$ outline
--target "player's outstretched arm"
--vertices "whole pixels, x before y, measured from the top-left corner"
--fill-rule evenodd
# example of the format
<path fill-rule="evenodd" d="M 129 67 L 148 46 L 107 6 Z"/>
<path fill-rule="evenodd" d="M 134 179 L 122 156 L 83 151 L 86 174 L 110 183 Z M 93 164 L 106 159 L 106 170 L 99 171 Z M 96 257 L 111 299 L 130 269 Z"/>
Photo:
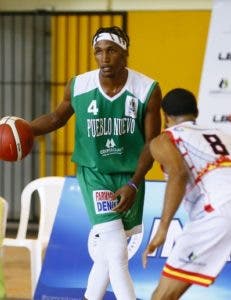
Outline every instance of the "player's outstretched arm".
<path fill-rule="evenodd" d="M 160 223 L 157 231 L 155 235 L 145 250 L 142 258 L 144 267 L 146 266 L 148 254 L 152 253 L 155 249 L 163 244 L 166 238 L 167 233 L 170 223 L 176 212 L 183 198 L 185 191 L 186 185 L 188 178 L 188 169 L 184 160 L 177 148 L 174 146 L 167 135 L 163 133 L 156 138 L 154 138 L 150 144 L 150 150 L 153 157 L 162 165 L 164 170 L 167 174 L 168 178 L 165 192 L 164 201 Z"/>
<path fill-rule="evenodd" d="M 70 88 L 71 80 L 67 85 L 65 89 L 63 100 L 57 107 L 54 111 L 48 114 L 43 115 L 35 119 L 30 122 L 31 128 L 32 126 L 33 134 L 36 136 L 42 135 L 53 131 L 65 125 L 66 123 L 73 114 L 74 112 L 73 108 L 71 104 L 71 97 Z"/>

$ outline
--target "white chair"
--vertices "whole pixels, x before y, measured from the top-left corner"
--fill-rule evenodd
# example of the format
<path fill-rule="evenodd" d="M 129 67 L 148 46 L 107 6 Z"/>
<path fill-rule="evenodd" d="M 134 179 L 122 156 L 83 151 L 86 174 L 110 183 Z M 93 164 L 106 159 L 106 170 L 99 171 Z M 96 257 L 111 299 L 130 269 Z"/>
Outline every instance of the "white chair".
<path fill-rule="evenodd" d="M 0 197 L 0 247 L 2 244 L 3 240 L 5 236 L 6 228 L 7 219 L 8 209 L 8 202 L 2 197 Z"/>
<path fill-rule="evenodd" d="M 21 208 L 19 226 L 16 238 L 5 238 L 3 241 L 3 246 L 16 247 L 26 247 L 30 252 L 31 283 L 32 300 L 34 294 L 38 279 L 42 268 L 43 252 L 46 248 L 48 244 L 56 213 L 65 179 L 64 177 L 54 176 L 49 177 L 44 177 L 36 179 L 27 184 L 23 190 L 21 196 Z M 40 212 L 39 221 L 38 236 L 33 239 L 27 238 L 27 229 L 29 220 L 32 195 L 34 191 L 38 192 L 40 204 Z"/>

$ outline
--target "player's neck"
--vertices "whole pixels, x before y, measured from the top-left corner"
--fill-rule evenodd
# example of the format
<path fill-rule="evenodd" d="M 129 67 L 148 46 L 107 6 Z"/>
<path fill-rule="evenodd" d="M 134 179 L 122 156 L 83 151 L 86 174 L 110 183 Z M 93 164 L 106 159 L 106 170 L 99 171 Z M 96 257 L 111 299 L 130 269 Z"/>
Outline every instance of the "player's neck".
<path fill-rule="evenodd" d="M 184 122 L 188 122 L 189 121 L 194 122 L 196 121 L 196 117 L 194 115 L 190 114 L 190 115 L 174 116 L 168 116 L 166 120 L 167 122 L 167 127 L 171 127 L 182 123 Z"/>
<path fill-rule="evenodd" d="M 107 77 L 99 76 L 99 78 L 100 84 L 105 93 L 111 97 L 112 97 L 120 92 L 126 83 L 128 75 L 128 73 L 127 69 L 124 69 L 124 70 L 115 76 L 111 77 Z"/>
<path fill-rule="evenodd" d="M 195 122 L 196 119 L 195 116 L 191 115 L 182 115 L 184 116 L 180 116 L 174 117 L 174 121 L 175 125 L 177 125 L 181 123 L 190 121 Z"/>

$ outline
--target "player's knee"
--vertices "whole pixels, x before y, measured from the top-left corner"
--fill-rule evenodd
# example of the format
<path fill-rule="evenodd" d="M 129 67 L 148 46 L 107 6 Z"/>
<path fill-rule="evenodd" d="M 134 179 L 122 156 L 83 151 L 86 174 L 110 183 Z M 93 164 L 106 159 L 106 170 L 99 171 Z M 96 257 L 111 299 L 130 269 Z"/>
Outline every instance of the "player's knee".
<path fill-rule="evenodd" d="M 110 241 L 107 246 L 107 254 L 108 260 L 110 267 L 116 268 L 127 267 L 128 263 L 128 258 L 127 241 L 126 237 L 122 231 L 120 235 L 119 232 L 114 236 L 115 240 Z"/>
<path fill-rule="evenodd" d="M 113 251 L 113 253 L 109 253 L 108 258 L 109 267 L 114 268 L 127 268 L 128 266 L 128 256 L 127 249 L 125 249 L 122 247 L 120 248 L 118 248 Z"/>

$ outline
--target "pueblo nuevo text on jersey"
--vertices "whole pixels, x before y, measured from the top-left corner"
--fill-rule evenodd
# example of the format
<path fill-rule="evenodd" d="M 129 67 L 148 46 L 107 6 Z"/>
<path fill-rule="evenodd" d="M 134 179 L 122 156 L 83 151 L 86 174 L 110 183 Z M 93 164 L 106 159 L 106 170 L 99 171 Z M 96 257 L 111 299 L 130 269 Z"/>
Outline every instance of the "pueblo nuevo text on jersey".
<path fill-rule="evenodd" d="M 114 135 L 119 136 L 117 135 L 133 134 L 135 130 L 135 119 L 126 117 L 122 118 L 97 118 L 87 119 L 87 125 L 88 137 L 92 137 L 94 138 L 99 136 L 108 135 Z"/>

